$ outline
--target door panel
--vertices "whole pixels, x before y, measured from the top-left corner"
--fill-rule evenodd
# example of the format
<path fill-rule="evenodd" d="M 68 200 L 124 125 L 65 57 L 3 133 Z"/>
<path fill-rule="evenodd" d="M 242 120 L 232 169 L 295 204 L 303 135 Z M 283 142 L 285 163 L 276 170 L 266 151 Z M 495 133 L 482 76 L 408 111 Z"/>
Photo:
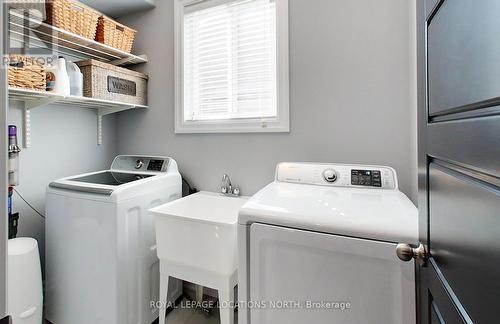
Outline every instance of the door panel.
<path fill-rule="evenodd" d="M 437 323 L 442 324 L 447 323 L 458 324 L 467 322 L 463 318 L 443 286 L 442 282 L 439 278 L 439 274 L 433 268 L 431 272 L 427 272 L 422 279 L 430 289 L 427 292 L 427 299 L 428 301 L 426 306 L 429 316 L 428 321 L 422 321 L 426 323 Z"/>
<path fill-rule="evenodd" d="M 483 0 L 479 1 L 463 0 L 446 0 L 442 5 L 433 18 L 428 29 L 428 59 L 429 91 L 429 111 L 432 116 L 449 112 L 463 110 L 465 106 L 470 105 L 479 107 L 484 106 L 484 102 L 493 100 L 499 103 L 500 87 L 500 65 L 498 61 L 500 54 L 500 42 L 491 40 L 497 39 L 500 34 L 500 25 L 499 21 L 500 1 L 496 0 Z M 491 102 L 486 105 L 491 107 Z"/>
<path fill-rule="evenodd" d="M 499 143 L 500 133 L 500 116 L 492 116 L 444 122 L 430 123 L 427 128 L 428 135 L 427 154 L 434 157 L 442 160 L 453 161 L 458 164 L 466 165 L 468 167 L 495 177 L 500 177 L 500 147 Z"/>
<path fill-rule="evenodd" d="M 500 225 L 500 193 L 497 186 L 475 179 L 458 168 L 452 169 L 434 162 L 430 164 L 429 172 L 430 178 L 429 189 L 431 222 L 430 227 L 431 252 L 435 262 L 460 300 L 470 317 L 479 322 L 484 322 L 499 315 L 498 310 L 489 306 L 484 300 L 497 300 L 500 295 L 500 282 L 498 278 L 498 266 L 500 262 L 500 237 L 499 233 Z"/>
<path fill-rule="evenodd" d="M 374 323 L 395 324 L 415 322 L 415 307 L 414 262 L 403 263 L 399 261 L 395 253 L 396 244 L 291 229 L 261 224 L 252 224 L 250 231 L 250 300 L 271 302 L 276 301 L 299 301 L 303 307 L 283 307 L 273 308 L 269 303 L 267 309 L 250 308 L 251 324 L 298 324 L 311 323 L 320 324 L 343 323 Z M 307 301 L 350 303 L 350 308 L 338 309 L 322 307 L 308 308 Z"/>
<path fill-rule="evenodd" d="M 500 316 L 497 303 L 500 298 L 500 273 L 497 268 L 500 263 L 500 196 L 500 44 L 497 40 L 500 33 L 500 0 L 441 0 L 435 9 L 429 9 L 434 4 L 430 1 L 417 1 L 418 122 L 419 178 L 419 236 L 428 253 L 428 260 L 417 267 L 418 323 L 497 323 Z"/>

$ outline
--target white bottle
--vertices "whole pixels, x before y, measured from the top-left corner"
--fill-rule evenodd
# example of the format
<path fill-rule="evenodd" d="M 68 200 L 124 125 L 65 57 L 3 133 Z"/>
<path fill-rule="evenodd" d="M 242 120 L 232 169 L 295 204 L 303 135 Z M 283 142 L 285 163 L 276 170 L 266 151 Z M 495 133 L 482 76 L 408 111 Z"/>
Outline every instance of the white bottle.
<path fill-rule="evenodd" d="M 83 96 L 83 75 L 80 70 L 78 66 L 74 63 L 70 61 L 67 61 L 66 67 L 70 82 L 70 94 L 73 96 L 79 96 L 79 97 Z"/>
<path fill-rule="evenodd" d="M 70 96 L 70 82 L 68 74 L 66 68 L 66 62 L 63 57 L 59 57 L 55 63 L 55 65 L 47 65 L 47 84 L 46 91 L 65 96 Z"/>

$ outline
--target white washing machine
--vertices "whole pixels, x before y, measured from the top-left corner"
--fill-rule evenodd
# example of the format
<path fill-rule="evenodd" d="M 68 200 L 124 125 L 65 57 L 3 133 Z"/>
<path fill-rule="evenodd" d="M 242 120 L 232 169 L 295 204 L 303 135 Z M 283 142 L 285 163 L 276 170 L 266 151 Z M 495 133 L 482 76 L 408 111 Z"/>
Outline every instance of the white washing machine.
<path fill-rule="evenodd" d="M 154 218 L 148 213 L 149 209 L 181 197 L 182 191 L 182 181 L 175 160 L 164 157 L 142 156 L 117 156 L 108 170 L 79 175 L 51 182 L 47 191 L 46 210 L 46 252 L 45 313 L 47 319 L 54 324 L 151 324 L 158 316 L 158 309 L 150 302 L 159 300 L 159 264 L 156 254 Z M 181 281 L 171 281 L 169 301 L 175 301 L 182 293 Z"/>
<path fill-rule="evenodd" d="M 415 323 L 415 303 L 414 262 L 401 262 L 396 255 L 396 243 L 416 244 L 418 240 L 418 220 L 416 207 L 398 188 L 396 172 L 392 168 L 379 166 L 298 163 L 283 163 L 278 165 L 275 180 L 252 197 L 240 210 L 238 223 L 240 324 L 349 324 L 358 323 L 403 324 Z"/>

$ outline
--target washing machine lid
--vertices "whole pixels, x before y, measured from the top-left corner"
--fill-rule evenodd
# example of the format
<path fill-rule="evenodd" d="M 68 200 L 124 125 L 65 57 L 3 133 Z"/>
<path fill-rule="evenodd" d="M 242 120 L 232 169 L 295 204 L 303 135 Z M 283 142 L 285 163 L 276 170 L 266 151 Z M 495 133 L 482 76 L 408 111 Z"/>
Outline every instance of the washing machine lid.
<path fill-rule="evenodd" d="M 317 179 L 310 178 L 301 170 L 301 177 L 290 176 L 288 181 L 278 169 L 275 181 L 258 192 L 240 209 L 238 221 L 240 225 L 249 225 L 253 223 L 260 223 L 333 234 L 398 243 L 418 243 L 418 214 L 417 209 L 414 205 L 403 193 L 396 189 L 384 189 L 377 187 L 364 187 L 348 185 L 343 176 L 342 168 L 334 166 L 338 173 L 339 178 L 335 185 L 323 185 L 319 183 L 315 183 Z M 323 171 L 332 169 L 332 165 L 321 165 L 320 170 L 314 169 L 318 177 L 323 177 Z M 350 166 L 349 170 L 361 170 L 360 166 Z M 372 165 L 367 169 L 376 169 Z M 308 178 L 307 182 L 301 181 Z"/>
<path fill-rule="evenodd" d="M 88 193 L 106 195 L 110 195 L 116 190 L 132 183 L 138 182 L 142 182 L 146 179 L 168 173 L 171 167 L 176 172 L 176 165 L 171 159 L 166 157 L 150 156 L 120 155 L 115 158 L 109 170 L 95 172 L 64 178 L 50 183 L 48 187 Z"/>
<path fill-rule="evenodd" d="M 107 195 L 111 195 L 115 190 L 129 183 L 142 180 L 153 176 L 155 175 L 148 174 L 117 172 L 109 170 L 102 171 L 71 177 L 55 181 L 48 184 L 52 188 L 56 188 L 74 191 Z"/>
<path fill-rule="evenodd" d="M 132 173 L 118 172 L 107 170 L 108 171 L 103 171 L 84 176 L 79 177 L 71 178 L 72 181 L 80 182 L 86 184 L 90 183 L 95 184 L 100 184 L 105 185 L 116 186 L 136 181 L 153 176 L 149 174 L 142 174 Z"/>

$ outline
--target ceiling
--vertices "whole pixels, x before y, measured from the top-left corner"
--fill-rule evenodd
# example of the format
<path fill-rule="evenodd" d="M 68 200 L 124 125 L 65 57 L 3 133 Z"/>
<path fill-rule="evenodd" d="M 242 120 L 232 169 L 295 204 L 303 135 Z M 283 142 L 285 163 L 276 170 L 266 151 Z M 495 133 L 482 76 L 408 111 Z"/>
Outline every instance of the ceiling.
<path fill-rule="evenodd" d="M 98 10 L 107 15 L 113 17 L 118 17 L 127 15 L 136 12 L 151 9 L 155 7 L 155 0 L 79 0 L 83 3 Z"/>

